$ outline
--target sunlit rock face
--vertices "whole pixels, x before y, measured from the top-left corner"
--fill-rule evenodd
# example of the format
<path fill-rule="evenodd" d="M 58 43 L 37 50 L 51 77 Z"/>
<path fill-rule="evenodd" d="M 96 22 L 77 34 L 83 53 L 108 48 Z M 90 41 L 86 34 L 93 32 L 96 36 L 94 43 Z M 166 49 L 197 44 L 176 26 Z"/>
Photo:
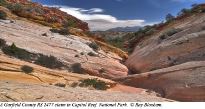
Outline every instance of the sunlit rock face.
<path fill-rule="evenodd" d="M 205 53 L 204 55 L 205 47 L 204 49 L 205 43 L 204 44 L 205 38 L 205 29 L 204 31 L 205 23 L 205 15 L 203 14 L 199 14 L 201 15 L 197 15 L 181 20 L 183 21 L 177 21 L 170 27 L 171 26 L 166 27 L 161 31 L 141 41 L 136 47 L 133 53 L 131 54 L 126 62 L 126 64 L 133 72 L 134 73 L 141 73 L 158 69 L 163 68 L 169 67 L 175 65 L 181 64 L 186 62 L 195 61 L 200 61 L 205 60 Z M 171 31 L 173 29 L 180 29 L 180 31 L 173 35 L 163 38 L 159 37 L 167 31 Z"/>

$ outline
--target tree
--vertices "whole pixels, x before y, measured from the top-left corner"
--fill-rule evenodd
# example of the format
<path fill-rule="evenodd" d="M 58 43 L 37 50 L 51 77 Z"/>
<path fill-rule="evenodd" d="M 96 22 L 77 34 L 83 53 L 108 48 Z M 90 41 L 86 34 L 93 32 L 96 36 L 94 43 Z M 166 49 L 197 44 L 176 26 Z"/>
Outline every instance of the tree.
<path fill-rule="evenodd" d="M 171 14 L 170 13 L 166 15 L 166 21 L 170 21 L 174 19 L 175 17 Z"/>
<path fill-rule="evenodd" d="M 199 5 L 196 3 L 191 5 L 193 9 L 194 8 L 198 6 Z"/>
<path fill-rule="evenodd" d="M 181 10 L 178 14 L 178 16 L 185 15 L 186 14 L 190 14 L 192 12 L 191 9 L 187 9 L 185 8 Z"/>

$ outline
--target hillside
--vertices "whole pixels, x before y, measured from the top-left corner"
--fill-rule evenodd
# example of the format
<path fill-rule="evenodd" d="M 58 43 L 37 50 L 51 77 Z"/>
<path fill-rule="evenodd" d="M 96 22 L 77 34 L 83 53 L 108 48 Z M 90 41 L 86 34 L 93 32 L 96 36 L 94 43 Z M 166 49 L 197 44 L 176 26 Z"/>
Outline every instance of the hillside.
<path fill-rule="evenodd" d="M 89 32 L 88 24 L 56 8 L 45 7 L 38 3 L 34 3 L 29 0 L 0 0 L 0 101 L 85 101 L 140 101 L 146 102 L 151 101 L 155 102 L 158 101 L 205 101 L 205 54 L 204 50 L 205 42 L 205 3 L 192 7 L 192 9 L 182 10 L 178 16 L 165 22 L 151 26 L 146 26 L 133 33 L 115 32 L 107 32 L 93 34 L 92 32 Z M 98 37 L 98 34 L 105 34 L 106 38 Z M 129 57 L 125 51 L 130 52 Z"/>
<path fill-rule="evenodd" d="M 156 96 L 157 94 L 140 88 L 136 88 L 122 85 L 110 80 L 102 78 L 114 79 L 114 78 L 127 76 L 128 69 L 121 63 L 122 58 L 115 53 L 121 51 L 113 47 L 90 37 L 78 35 L 71 35 L 70 32 L 82 32 L 80 34 L 85 34 L 88 29 L 87 24 L 69 15 L 54 8 L 43 7 L 43 6 L 37 3 L 33 3 L 26 0 L 7 0 L 9 1 L 0 0 L 0 15 L 0 69 L 0 101 L 82 101 L 157 101 L 172 101 L 167 99 L 161 98 Z M 75 21 L 75 26 L 62 27 L 65 22 L 69 18 Z M 31 10 L 32 14 L 25 11 L 31 8 L 47 12 L 48 15 L 36 13 L 36 10 Z M 60 17 L 55 21 L 49 22 L 50 16 Z M 20 11 L 11 9 L 17 5 L 20 6 Z M 60 30 L 69 29 L 69 32 Z M 54 28 L 57 23 L 59 27 Z M 41 18 L 41 20 L 36 18 Z"/>
<path fill-rule="evenodd" d="M 134 32 L 138 31 L 141 27 L 139 26 L 136 26 L 132 27 L 121 27 L 113 28 L 105 31 L 116 32 Z"/>
<path fill-rule="evenodd" d="M 43 67 L 26 62 L 18 60 L 19 59 L 13 59 L 5 55 L 0 52 L 0 90 L 1 88 L 0 97 L 0 101 L 4 102 L 25 101 L 53 101 L 66 101 L 64 102 L 71 101 L 82 101 L 80 102 L 87 101 L 172 101 L 170 100 L 164 99 L 157 97 L 153 94 L 146 93 L 146 90 L 120 85 L 113 85 L 117 83 L 112 81 L 96 77 L 85 75 L 76 74 L 65 71 L 54 70 Z M 110 85 L 115 86 L 106 91 L 99 91 L 92 88 L 84 88 L 74 85 L 80 82 L 79 80 L 87 79 L 89 78 L 98 78 L 103 81 Z M 31 74 L 27 74 L 20 69 L 25 65 L 32 67 L 34 70 Z M 129 95 L 128 92 L 132 92 Z M 128 91 L 124 88 L 129 89 Z"/>
<path fill-rule="evenodd" d="M 34 3 L 27 0 L 1 0 L 0 2 L 0 6 L 2 6 L 8 8 L 12 13 L 24 18 L 28 18 L 27 19 L 44 25 L 49 26 L 56 28 L 62 27 L 60 28 L 65 28 L 69 29 L 70 27 L 82 29 L 81 30 L 87 31 L 89 30 L 88 25 L 87 23 L 83 22 L 80 20 L 56 8 L 45 7 L 38 3 Z"/>
<path fill-rule="evenodd" d="M 204 101 L 205 91 L 205 79 L 204 81 L 205 75 L 203 70 L 204 68 L 204 50 L 205 42 L 204 44 L 205 36 L 205 15 L 204 11 L 205 9 L 205 5 L 201 4 L 193 8 L 172 20 L 161 24 L 155 25 L 151 27 L 146 28 L 135 33 L 136 37 L 132 39 L 133 43 L 129 43 L 135 45 L 132 53 L 126 62 L 126 66 L 131 70 L 132 74 L 136 74 L 122 79 L 123 83 L 128 84 L 131 86 L 139 87 L 154 90 L 162 94 L 164 97 L 181 101 Z"/>

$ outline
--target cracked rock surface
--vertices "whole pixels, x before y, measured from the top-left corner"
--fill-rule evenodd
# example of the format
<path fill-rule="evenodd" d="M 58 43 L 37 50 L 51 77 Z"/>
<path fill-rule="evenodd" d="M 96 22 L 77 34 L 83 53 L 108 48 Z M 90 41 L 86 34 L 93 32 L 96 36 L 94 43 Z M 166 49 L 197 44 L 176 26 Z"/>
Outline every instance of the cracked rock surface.
<path fill-rule="evenodd" d="M 105 102 L 112 102 L 135 101 L 139 101 L 137 102 L 144 101 L 172 101 L 170 100 L 169 100 L 150 95 L 138 94 L 133 94 L 118 92 L 109 92 L 103 91 L 89 90 L 77 87 L 77 88 L 68 87 L 64 88 L 54 86 L 50 85 L 40 85 L 30 84 L 20 83 L 9 81 L 0 81 L 0 101 L 4 102 L 11 101 L 36 101 L 34 102 L 41 101 L 54 101 L 79 102 L 94 102 L 98 101 Z"/>
<path fill-rule="evenodd" d="M 60 34 L 50 32 L 49 27 L 47 27 L 37 24 L 22 20 L 16 20 L 12 23 L 11 24 L 9 20 L 0 20 L 0 34 L 1 38 L 6 40 L 8 44 L 16 43 L 15 44 L 16 46 L 27 50 L 33 53 L 41 53 L 45 55 L 51 55 L 56 57 L 69 66 L 75 63 L 81 63 L 83 68 L 88 74 L 96 76 L 100 76 L 106 78 L 111 78 L 122 77 L 127 76 L 128 72 L 128 70 L 126 66 L 120 63 L 121 59 L 122 60 L 119 56 L 115 54 L 110 52 L 106 52 L 102 50 L 96 52 L 96 51 L 89 47 L 89 43 L 91 43 L 91 41 L 87 40 L 84 39 L 79 36 L 69 35 L 63 36 L 65 35 L 58 35 Z M 91 52 L 98 55 L 96 56 L 92 56 L 86 55 Z M 104 73 L 100 72 L 101 69 L 104 69 Z M 43 34 L 47 34 L 44 37 Z"/>

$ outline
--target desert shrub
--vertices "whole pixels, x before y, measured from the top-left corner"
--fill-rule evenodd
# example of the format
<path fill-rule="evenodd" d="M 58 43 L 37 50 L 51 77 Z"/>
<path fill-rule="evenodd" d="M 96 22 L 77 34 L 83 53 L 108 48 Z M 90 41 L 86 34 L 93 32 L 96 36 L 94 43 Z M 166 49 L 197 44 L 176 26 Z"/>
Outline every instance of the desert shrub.
<path fill-rule="evenodd" d="M 55 86 L 62 87 L 66 87 L 66 84 L 62 83 L 56 83 Z"/>
<path fill-rule="evenodd" d="M 0 48 L 4 47 L 6 45 L 6 41 L 4 39 L 0 39 Z"/>
<path fill-rule="evenodd" d="M 2 51 L 6 54 L 12 56 L 13 56 L 19 59 L 27 60 L 31 60 L 31 53 L 23 49 L 19 48 L 13 43 L 11 46 L 7 46 L 3 47 Z"/>
<path fill-rule="evenodd" d="M 25 65 L 21 67 L 21 69 L 24 73 L 29 74 L 33 72 L 33 68 L 29 66 Z"/>
<path fill-rule="evenodd" d="M 97 51 L 101 48 L 94 42 L 92 42 L 87 45 L 95 51 Z"/>
<path fill-rule="evenodd" d="M 7 15 L 4 11 L 0 10 L 0 19 L 6 20 L 7 16 Z"/>
<path fill-rule="evenodd" d="M 69 35 L 70 33 L 68 29 L 64 28 L 62 29 L 60 29 L 59 34 L 64 35 Z"/>
<path fill-rule="evenodd" d="M 205 9 L 203 9 L 202 8 L 201 13 L 205 13 Z"/>
<path fill-rule="evenodd" d="M 116 47 L 124 50 L 124 46 L 123 48 L 124 43 L 124 39 L 119 37 L 116 38 L 112 39 L 114 38 L 109 38 L 107 39 L 107 43 L 108 43 Z"/>
<path fill-rule="evenodd" d="M 74 57 L 80 58 L 78 57 L 80 57 L 77 53 Z"/>
<path fill-rule="evenodd" d="M 191 9 L 187 9 L 185 8 L 183 9 L 176 15 L 181 16 L 188 14 L 191 14 L 192 12 L 192 10 Z"/>
<path fill-rule="evenodd" d="M 49 30 L 54 33 L 58 33 L 62 35 L 69 35 L 70 33 L 68 29 L 66 28 L 56 29 L 58 28 L 53 28 Z"/>
<path fill-rule="evenodd" d="M 170 13 L 166 15 L 166 21 L 172 21 L 175 17 L 171 14 Z"/>
<path fill-rule="evenodd" d="M 87 55 L 95 57 L 93 56 L 98 56 L 96 54 L 92 52 L 88 52 Z"/>
<path fill-rule="evenodd" d="M 48 36 L 47 33 L 44 33 L 41 35 L 47 37 Z"/>
<path fill-rule="evenodd" d="M 164 34 L 168 34 L 166 35 L 171 36 L 183 30 L 179 29 L 171 29 L 169 30 Z"/>
<path fill-rule="evenodd" d="M 88 87 L 89 86 L 94 88 L 98 90 L 104 90 L 108 89 L 108 87 L 107 83 L 106 83 L 103 81 L 96 79 L 83 79 L 85 80 L 80 80 L 81 83 L 78 85 L 81 87 Z"/>
<path fill-rule="evenodd" d="M 166 39 L 167 34 L 166 36 L 166 34 L 163 34 L 159 36 L 159 39 L 162 40 Z"/>
<path fill-rule="evenodd" d="M 70 86 L 74 88 L 78 86 L 80 84 L 76 82 L 73 82 Z"/>
<path fill-rule="evenodd" d="M 171 29 L 161 35 L 160 37 L 159 35 L 159 39 L 162 40 L 166 39 L 168 36 L 171 36 L 183 30 L 179 29 Z"/>
<path fill-rule="evenodd" d="M 0 6 L 3 6 L 7 4 L 8 3 L 4 0 L 0 0 Z"/>
<path fill-rule="evenodd" d="M 40 55 L 36 61 L 35 60 L 35 64 L 37 64 L 48 68 L 55 69 L 55 68 L 59 69 L 65 65 L 56 58 L 57 57 L 52 56 L 48 56 L 40 54 Z"/>
<path fill-rule="evenodd" d="M 20 11 L 21 13 L 23 9 L 23 5 L 19 3 L 14 3 L 16 4 L 9 4 L 8 3 L 7 8 L 13 12 L 14 13 L 18 15 L 20 15 Z"/>
<path fill-rule="evenodd" d="M 83 70 L 81 64 L 82 63 L 75 63 L 71 65 L 71 68 L 74 73 L 76 73 L 83 74 Z"/>
<path fill-rule="evenodd" d="M 53 28 L 49 30 L 54 33 L 59 33 L 59 30 L 57 28 Z"/>
<path fill-rule="evenodd" d="M 67 19 L 66 23 L 65 21 L 63 27 L 67 28 L 70 27 L 76 27 L 77 25 L 76 26 L 77 22 L 72 19 Z"/>
<path fill-rule="evenodd" d="M 86 53 L 82 52 L 79 54 L 83 55 Z"/>

